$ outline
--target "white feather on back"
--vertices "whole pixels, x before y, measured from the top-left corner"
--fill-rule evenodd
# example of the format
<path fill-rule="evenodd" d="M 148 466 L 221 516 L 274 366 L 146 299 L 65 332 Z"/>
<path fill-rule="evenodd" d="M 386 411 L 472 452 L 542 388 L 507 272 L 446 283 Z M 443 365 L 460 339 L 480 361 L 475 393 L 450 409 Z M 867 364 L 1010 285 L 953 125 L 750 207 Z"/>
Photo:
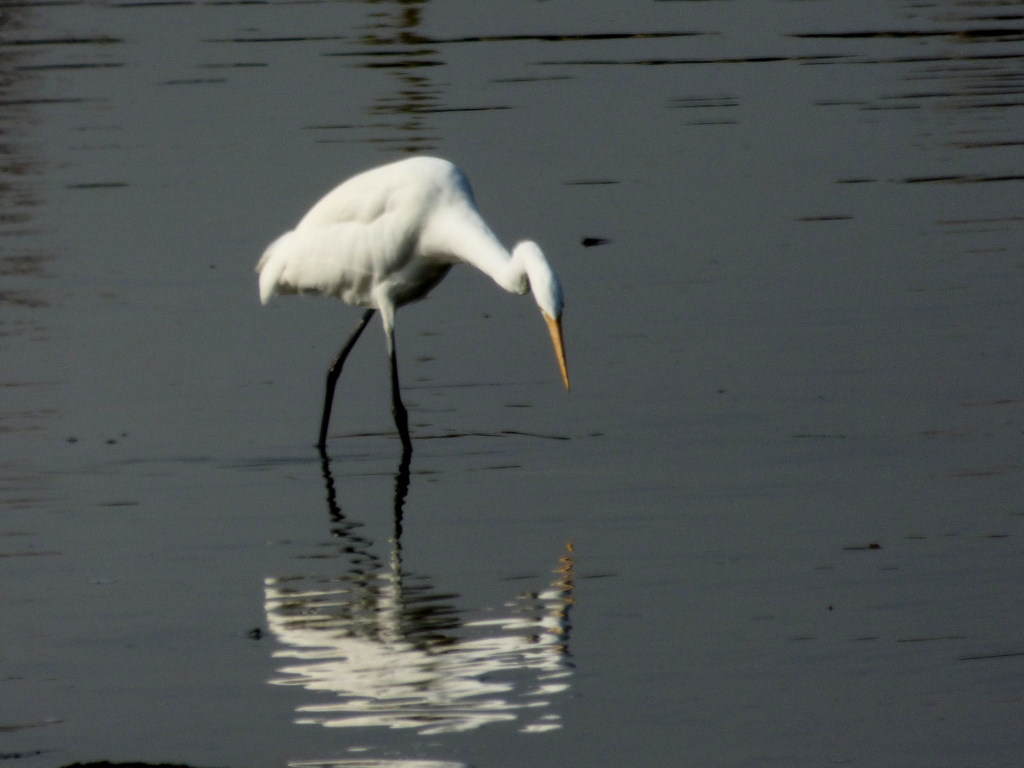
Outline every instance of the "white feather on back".
<path fill-rule="evenodd" d="M 443 204 L 471 200 L 468 184 L 459 170 L 447 161 L 423 156 L 368 171 L 351 178 L 333 190 L 313 206 L 293 230 L 284 234 L 267 248 L 257 266 L 260 277 L 260 297 L 264 305 L 275 294 L 315 292 L 361 306 L 374 306 L 371 290 L 377 284 L 401 271 L 418 252 L 419 236 L 427 219 Z"/>

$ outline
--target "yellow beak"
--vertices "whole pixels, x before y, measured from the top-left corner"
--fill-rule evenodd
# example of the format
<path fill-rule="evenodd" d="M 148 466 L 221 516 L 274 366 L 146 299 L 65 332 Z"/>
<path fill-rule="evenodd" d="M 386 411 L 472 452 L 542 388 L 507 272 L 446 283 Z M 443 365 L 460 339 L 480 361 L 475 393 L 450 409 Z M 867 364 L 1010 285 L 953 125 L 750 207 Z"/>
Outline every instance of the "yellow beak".
<path fill-rule="evenodd" d="M 561 319 L 553 319 L 543 312 L 542 313 L 547 323 L 561 371 L 566 390 L 570 391 L 570 385 L 565 354 L 564 347 Z"/>

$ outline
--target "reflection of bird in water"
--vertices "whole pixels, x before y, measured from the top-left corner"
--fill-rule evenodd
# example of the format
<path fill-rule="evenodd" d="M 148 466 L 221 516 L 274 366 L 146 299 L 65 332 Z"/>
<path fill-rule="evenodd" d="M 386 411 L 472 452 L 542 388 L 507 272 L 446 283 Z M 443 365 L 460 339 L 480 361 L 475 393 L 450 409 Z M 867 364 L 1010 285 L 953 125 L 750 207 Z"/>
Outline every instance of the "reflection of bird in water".
<path fill-rule="evenodd" d="M 491 277 L 508 292 L 522 294 L 532 291 L 547 322 L 567 390 L 569 383 L 563 346 L 561 322 L 563 303 L 561 284 L 538 246 L 530 241 L 521 242 L 509 254 L 479 215 L 467 177 L 449 161 L 421 156 L 382 166 L 350 178 L 315 204 L 294 229 L 270 244 L 258 264 L 261 301 L 265 303 L 275 294 L 317 293 L 369 308 L 329 369 L 318 446 L 324 449 L 334 390 L 345 359 L 376 309 L 380 311 L 387 339 L 391 373 L 392 409 L 404 451 L 411 451 L 407 413 L 400 396 L 394 338 L 395 309 L 425 297 L 456 263 L 469 263 Z"/>
<path fill-rule="evenodd" d="M 506 616 L 462 623 L 452 602 L 456 595 L 439 593 L 426 580 L 403 572 L 399 539 L 401 508 L 408 485 L 408 467 L 405 461 L 396 478 L 396 535 L 387 565 L 371 552 L 372 542 L 356 535 L 338 506 L 327 459 L 323 467 L 336 536 L 343 540 L 339 550 L 351 566 L 345 574 L 317 577 L 297 576 L 265 580 L 267 625 L 283 647 L 274 657 L 295 659 L 271 682 L 336 694 L 341 701 L 301 706 L 299 722 L 335 727 L 379 726 L 416 729 L 422 734 L 467 731 L 490 723 L 530 719 L 519 730 L 536 733 L 561 727 L 559 715 L 550 711 L 550 696 L 567 689 L 571 666 L 568 660 L 569 608 L 573 604 L 574 560 L 571 544 L 556 573 L 558 577 L 545 592 L 521 594 L 506 606 L 512 609 Z"/>

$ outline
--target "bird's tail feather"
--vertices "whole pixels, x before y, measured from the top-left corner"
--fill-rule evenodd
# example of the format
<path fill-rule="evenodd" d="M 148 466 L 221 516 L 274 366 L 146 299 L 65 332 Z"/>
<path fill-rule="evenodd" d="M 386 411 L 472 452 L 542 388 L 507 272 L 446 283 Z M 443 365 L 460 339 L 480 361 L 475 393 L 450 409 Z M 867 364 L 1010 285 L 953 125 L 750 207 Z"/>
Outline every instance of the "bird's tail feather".
<path fill-rule="evenodd" d="M 259 281 L 260 297 L 261 303 L 265 305 L 277 292 L 278 284 L 286 266 L 286 258 L 275 247 L 277 240 L 266 249 L 255 269 L 260 274 Z"/>

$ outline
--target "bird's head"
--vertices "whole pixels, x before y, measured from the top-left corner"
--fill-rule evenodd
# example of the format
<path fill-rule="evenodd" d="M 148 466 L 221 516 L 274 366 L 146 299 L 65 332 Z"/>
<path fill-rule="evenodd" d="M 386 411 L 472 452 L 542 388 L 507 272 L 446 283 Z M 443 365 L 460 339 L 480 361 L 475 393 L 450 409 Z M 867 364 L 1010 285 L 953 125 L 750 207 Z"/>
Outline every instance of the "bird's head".
<path fill-rule="evenodd" d="M 562 290 L 559 280 L 537 244 L 531 241 L 523 241 L 513 249 L 512 256 L 514 261 L 519 261 L 524 267 L 531 291 L 547 323 L 566 389 L 569 390 L 570 386 L 564 347 L 561 319 L 564 304 Z"/>

